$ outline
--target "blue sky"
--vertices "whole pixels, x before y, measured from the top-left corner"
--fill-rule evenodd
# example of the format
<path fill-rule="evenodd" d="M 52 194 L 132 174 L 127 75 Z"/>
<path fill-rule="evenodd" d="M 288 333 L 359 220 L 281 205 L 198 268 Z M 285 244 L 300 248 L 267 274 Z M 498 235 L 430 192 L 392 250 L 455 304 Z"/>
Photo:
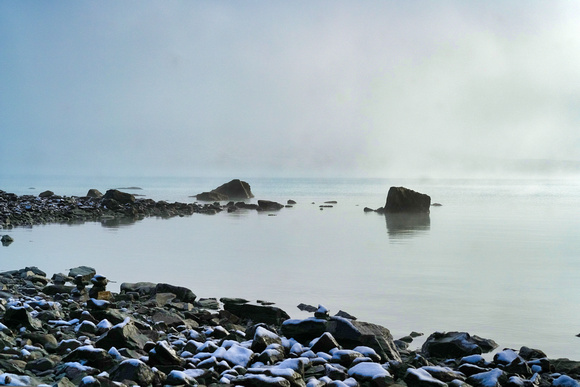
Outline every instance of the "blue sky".
<path fill-rule="evenodd" d="M 0 3 L 0 166 L 11 173 L 108 175 L 345 176 L 465 176 L 503 173 L 512 160 L 544 159 L 580 162 L 580 2 L 470 1 L 315 1 L 268 2 L 182 1 L 60 1 L 4 1 Z"/>

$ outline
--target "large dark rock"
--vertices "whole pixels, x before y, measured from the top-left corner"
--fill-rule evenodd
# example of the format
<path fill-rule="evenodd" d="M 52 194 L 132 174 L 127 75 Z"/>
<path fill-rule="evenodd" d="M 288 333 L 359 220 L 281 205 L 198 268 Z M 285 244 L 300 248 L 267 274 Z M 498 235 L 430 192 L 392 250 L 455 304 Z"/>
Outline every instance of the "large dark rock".
<path fill-rule="evenodd" d="M 234 179 L 229 182 L 222 185 L 214 189 L 209 192 L 206 192 L 196 195 L 197 200 L 208 201 L 220 201 L 232 199 L 246 199 L 253 198 L 254 196 L 251 191 L 250 186 L 247 182 L 242 181 L 238 179 Z"/>
<path fill-rule="evenodd" d="M 110 376 L 111 380 L 119 382 L 122 382 L 126 380 L 130 380 L 135 382 L 139 385 L 145 386 L 148 385 L 160 385 L 159 377 L 148 365 L 137 359 L 129 359 L 122 362 L 111 371 Z"/>
<path fill-rule="evenodd" d="M 123 192 L 120 191 L 115 189 L 110 189 L 112 190 L 108 190 L 102 198 L 103 201 L 109 200 L 113 200 L 120 204 L 124 204 L 133 203 L 135 202 L 135 196 L 131 194 Z"/>
<path fill-rule="evenodd" d="M 125 321 L 112 327 L 108 332 L 99 338 L 96 342 L 97 347 L 109 350 L 112 347 L 134 349 L 141 350 L 149 338 L 140 332 L 134 324 L 129 321 L 129 318 L 126 318 Z"/>
<path fill-rule="evenodd" d="M 86 195 L 88 197 L 93 198 L 97 198 L 97 199 L 102 197 L 104 195 L 97 189 L 89 189 Z"/>
<path fill-rule="evenodd" d="M 184 287 L 172 285 L 164 283 L 158 283 L 155 288 L 153 294 L 162 293 L 170 293 L 175 294 L 178 299 L 184 302 L 189 302 L 191 303 L 195 302 L 196 296 L 190 289 Z"/>
<path fill-rule="evenodd" d="M 31 314 L 27 311 L 25 307 L 19 306 L 10 306 L 6 311 L 3 317 L 3 321 L 6 326 L 12 328 L 16 328 L 20 326 L 26 327 L 31 330 L 38 330 L 42 329 L 42 322 L 39 320 L 31 316 Z"/>
<path fill-rule="evenodd" d="M 429 213 L 431 200 L 430 196 L 402 187 L 391 187 L 388 192 L 386 204 L 384 208 L 384 212 L 389 213 L 399 213 L 403 212 L 416 213 Z"/>
<path fill-rule="evenodd" d="M 281 209 L 285 207 L 281 204 L 273 201 L 263 200 L 258 200 L 258 210 L 263 211 L 276 211 Z"/>
<path fill-rule="evenodd" d="M 326 330 L 327 321 L 322 319 L 318 319 L 311 317 L 303 320 L 293 319 L 284 321 L 281 327 L 282 333 L 288 338 L 292 338 L 300 342 L 305 344 L 316 338 L 320 337 Z"/>
<path fill-rule="evenodd" d="M 223 308 L 227 311 L 243 319 L 247 319 L 257 323 L 262 322 L 268 324 L 274 324 L 278 325 L 291 317 L 283 310 L 277 307 L 271 306 L 258 305 L 247 303 L 225 303 Z"/>
<path fill-rule="evenodd" d="M 426 356 L 446 359 L 451 358 L 457 358 L 475 354 L 480 354 L 492 351 L 498 346 L 493 340 L 481 338 L 477 336 L 472 336 L 466 332 L 435 332 L 427 338 L 426 342 L 422 345 L 422 351 Z"/>
<path fill-rule="evenodd" d="M 401 362 L 401 358 L 393 339 L 392 335 L 388 329 L 380 325 L 332 316 L 328 322 L 327 327 L 327 331 L 344 347 L 349 348 L 353 348 L 357 346 L 367 346 L 374 349 L 383 361 L 395 360 Z"/>

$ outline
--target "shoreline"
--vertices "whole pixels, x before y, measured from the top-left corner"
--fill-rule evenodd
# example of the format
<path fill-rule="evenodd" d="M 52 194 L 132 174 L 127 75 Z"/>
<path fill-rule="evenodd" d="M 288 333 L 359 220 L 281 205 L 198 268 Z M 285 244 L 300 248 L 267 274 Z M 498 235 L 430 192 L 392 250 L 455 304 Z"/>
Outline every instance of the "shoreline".
<path fill-rule="evenodd" d="M 232 212 L 242 209 L 248 209 L 260 211 L 276 211 L 286 206 L 275 202 L 260 199 L 257 204 L 247 204 L 243 201 L 229 201 L 225 204 L 216 201 L 204 203 L 187 203 L 179 202 L 169 203 L 163 200 L 156 201 L 152 199 L 143 198 L 114 189 L 108 191 L 103 195 L 92 188 L 85 197 L 55 195 L 52 191 L 46 191 L 37 196 L 33 195 L 18 195 L 0 190 L 0 229 L 9 229 L 16 227 L 55 223 L 68 224 L 82 223 L 91 221 L 114 225 L 123 222 L 133 222 L 149 217 L 167 218 L 189 216 L 195 214 L 203 214 L 212 215 L 224 211 Z"/>
<path fill-rule="evenodd" d="M 106 290 L 108 280 L 90 267 L 82 266 L 49 277 L 35 266 L 0 273 L 1 291 L 0 340 L 4 343 L 0 352 L 0 383 L 16 385 L 94 386 L 101 385 L 197 385 L 225 384 L 252 386 L 383 386 L 436 387 L 470 385 L 477 387 L 504 386 L 577 386 L 580 373 L 580 362 L 564 359 L 549 359 L 541 350 L 527 348 L 499 350 L 490 362 L 481 355 L 498 347 L 493 341 L 463 332 L 434 333 L 429 335 L 419 351 L 408 350 L 408 346 L 419 334 L 413 333 L 396 341 L 386 327 L 349 318 L 347 314 L 331 316 L 327 308 L 306 306 L 315 316 L 303 319 L 290 319 L 285 311 L 269 303 L 230 298 L 198 298 L 191 289 L 164 283 L 122 283 L 118 294 Z"/>

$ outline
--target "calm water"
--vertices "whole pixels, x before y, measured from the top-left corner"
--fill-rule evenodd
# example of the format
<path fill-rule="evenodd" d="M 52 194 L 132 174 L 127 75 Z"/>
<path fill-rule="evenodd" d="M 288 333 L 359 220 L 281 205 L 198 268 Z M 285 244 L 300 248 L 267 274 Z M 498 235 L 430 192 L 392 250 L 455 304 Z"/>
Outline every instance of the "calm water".
<path fill-rule="evenodd" d="M 429 334 L 435 331 L 462 330 L 495 340 L 503 347 L 519 348 L 524 345 L 542 349 L 551 357 L 580 358 L 580 296 L 580 181 L 482 180 L 356 180 L 248 179 L 256 198 L 284 202 L 292 198 L 299 203 L 293 208 L 283 209 L 275 216 L 249 211 L 211 216 L 203 215 L 169 219 L 145 219 L 132 224 L 106 228 L 99 223 L 39 226 L 0 231 L 12 235 L 16 242 L 0 249 L 0 271 L 36 265 L 50 274 L 80 265 L 90 265 L 113 281 L 113 291 L 123 282 L 146 281 L 171 283 L 189 287 L 200 297 L 241 297 L 274 301 L 294 317 L 306 316 L 295 307 L 298 303 L 323 304 L 334 312 L 342 309 L 361 319 L 387 326 L 396 338 L 415 330 Z M 84 195 L 89 188 L 105 189 L 139 185 L 143 190 L 133 192 L 158 200 L 193 201 L 189 196 L 215 187 L 229 179 L 85 179 L 39 178 L 17 179 L 4 177 L 0 189 L 19 194 L 37 194 L 46 189 L 65 195 Z M 433 207 L 430 216 L 411 221 L 362 212 L 364 207 L 383 207 L 388 187 L 402 185 L 429 195 L 443 207 Z M 327 200 L 339 201 L 333 208 L 318 209 Z"/>

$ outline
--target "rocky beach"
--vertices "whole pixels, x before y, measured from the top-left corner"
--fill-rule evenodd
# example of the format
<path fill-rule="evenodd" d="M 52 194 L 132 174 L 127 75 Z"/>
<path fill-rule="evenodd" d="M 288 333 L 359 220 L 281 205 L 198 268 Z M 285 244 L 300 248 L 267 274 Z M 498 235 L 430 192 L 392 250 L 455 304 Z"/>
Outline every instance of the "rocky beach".
<path fill-rule="evenodd" d="M 549 359 L 542 350 L 523 347 L 516 349 L 503 349 L 487 357 L 482 355 L 498 348 L 494 341 L 463 332 L 436 332 L 429 335 L 420 348 L 412 349 L 413 339 L 422 334 L 414 332 L 395 340 L 387 328 L 359 320 L 342 311 L 333 316 L 324 306 L 299 305 L 300 309 L 313 311 L 314 316 L 304 319 L 290 319 L 288 313 L 269 302 L 244 300 L 237 298 L 198 298 L 190 288 L 163 283 L 122 283 L 118 294 L 106 291 L 108 279 L 90 267 L 83 266 L 49 276 L 36 266 L 0 273 L 0 342 L 0 385 L 65 386 L 162 386 L 213 385 L 274 386 L 392 386 L 427 387 L 463 386 L 488 387 L 508 386 L 513 387 L 577 387 L 580 374 L 580 362 L 564 359 Z"/>

